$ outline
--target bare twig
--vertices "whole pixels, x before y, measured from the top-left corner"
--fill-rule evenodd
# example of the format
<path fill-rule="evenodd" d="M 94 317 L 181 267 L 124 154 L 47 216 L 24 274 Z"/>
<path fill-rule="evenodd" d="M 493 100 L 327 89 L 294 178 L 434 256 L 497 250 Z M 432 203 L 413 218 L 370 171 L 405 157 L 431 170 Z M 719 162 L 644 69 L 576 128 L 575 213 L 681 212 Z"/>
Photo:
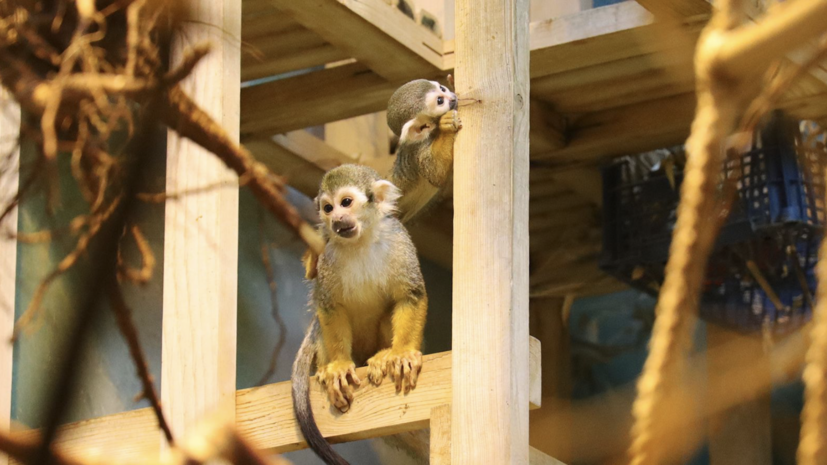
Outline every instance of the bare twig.
<path fill-rule="evenodd" d="M 138 226 L 133 225 L 130 229 L 141 257 L 142 265 L 140 269 L 135 269 L 125 264 L 122 255 L 120 247 L 118 253 L 118 267 L 119 277 L 141 285 L 147 284 L 152 278 L 156 261 L 150 245 Z"/>
<path fill-rule="evenodd" d="M 149 401 L 154 412 L 160 428 L 169 444 L 174 445 L 174 440 L 171 430 L 162 410 L 160 400 L 154 387 L 153 378 L 149 370 L 132 317 L 131 309 L 127 305 L 117 281 L 113 276 L 107 284 L 107 292 L 110 305 L 115 315 L 117 323 L 121 333 L 126 341 L 139 378 L 142 382 L 143 388 L 141 396 Z"/>
<path fill-rule="evenodd" d="M 260 244 L 262 262 L 264 266 L 270 294 L 271 304 L 271 313 L 278 329 L 278 338 L 272 353 L 268 369 L 259 381 L 258 385 L 263 385 L 267 383 L 276 372 L 278 359 L 286 340 L 287 327 L 279 312 L 279 308 L 277 300 L 277 285 L 273 268 L 270 256 L 270 248 L 266 239 L 264 229 L 263 217 L 259 222 Z"/>

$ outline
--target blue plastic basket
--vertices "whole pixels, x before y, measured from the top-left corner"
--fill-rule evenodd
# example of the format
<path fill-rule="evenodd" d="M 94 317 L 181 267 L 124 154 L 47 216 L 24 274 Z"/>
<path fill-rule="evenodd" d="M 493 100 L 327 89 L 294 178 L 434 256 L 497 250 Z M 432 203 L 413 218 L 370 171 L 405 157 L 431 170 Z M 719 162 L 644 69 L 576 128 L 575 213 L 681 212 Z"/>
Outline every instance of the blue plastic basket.
<path fill-rule="evenodd" d="M 799 326 L 809 320 L 815 285 L 814 268 L 824 220 L 822 162 L 809 154 L 799 154 L 796 145 L 800 140 L 797 123 L 776 115 L 756 139 L 751 150 L 728 162 L 725 169 L 739 171 L 738 196 L 716 242 L 715 251 L 709 261 L 700 314 L 703 319 L 748 333 L 767 326 L 776 332 L 786 332 Z M 679 200 L 679 188 L 683 178 L 682 167 L 676 166 L 674 170 L 675 189 L 662 169 L 643 176 L 636 175 L 626 161 L 603 169 L 604 211 L 602 269 L 633 286 L 651 293 L 657 293 L 662 282 Z M 778 308 L 747 268 L 748 260 L 754 264 L 782 305 Z"/>

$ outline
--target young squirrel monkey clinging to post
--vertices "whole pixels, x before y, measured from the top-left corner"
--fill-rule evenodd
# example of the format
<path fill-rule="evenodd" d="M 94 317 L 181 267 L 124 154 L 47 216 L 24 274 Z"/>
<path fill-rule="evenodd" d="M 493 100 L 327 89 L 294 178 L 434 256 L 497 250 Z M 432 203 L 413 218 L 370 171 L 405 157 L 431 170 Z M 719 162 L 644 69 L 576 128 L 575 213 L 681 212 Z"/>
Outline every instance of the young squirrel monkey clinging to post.
<path fill-rule="evenodd" d="M 347 464 L 324 439 L 315 423 L 309 401 L 309 374 L 315 357 L 317 368 L 317 378 L 328 394 L 331 404 L 344 413 L 353 403 L 353 390 L 362 383 L 355 371 L 356 365 L 368 364 L 368 381 L 378 386 L 387 374 L 396 383 L 397 391 L 415 388 L 422 362 L 421 347 L 427 310 L 427 297 L 416 251 L 406 230 L 394 215 L 399 192 L 393 184 L 383 179 L 371 168 L 355 165 L 344 165 L 327 172 L 322 181 L 320 191 L 315 201 L 321 220 L 320 228 L 326 242 L 323 254 L 318 257 L 311 301 L 315 311 L 315 316 L 295 360 L 292 377 L 294 410 L 301 429 L 310 447 L 328 464 Z"/>
<path fill-rule="evenodd" d="M 448 183 L 453 165 L 453 148 L 456 135 L 462 126 L 457 110 L 458 102 L 457 95 L 438 82 L 420 79 L 405 84 L 395 91 L 388 103 L 387 119 L 390 129 L 399 137 L 399 141 L 391 179 L 403 192 L 399 207 L 402 221 L 407 222 L 413 218 L 432 201 L 439 191 Z"/>

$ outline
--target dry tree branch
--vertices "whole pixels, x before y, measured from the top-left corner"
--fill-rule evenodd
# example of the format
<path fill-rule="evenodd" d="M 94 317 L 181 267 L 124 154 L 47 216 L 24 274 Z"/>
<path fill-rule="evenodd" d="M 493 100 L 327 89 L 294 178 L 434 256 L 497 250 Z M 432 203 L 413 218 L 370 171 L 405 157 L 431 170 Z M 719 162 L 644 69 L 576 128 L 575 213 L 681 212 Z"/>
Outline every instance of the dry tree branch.
<path fill-rule="evenodd" d="M 265 234 L 263 218 L 261 218 L 259 224 L 260 245 L 262 262 L 265 269 L 271 303 L 271 314 L 277 326 L 279 334 L 271 356 L 270 363 L 268 369 L 259 381 L 258 385 L 265 385 L 275 373 L 277 366 L 278 358 L 286 342 L 287 327 L 279 312 L 279 308 L 277 300 L 277 285 L 275 275 L 270 256 L 270 248 L 266 239 Z"/>
<path fill-rule="evenodd" d="M 143 390 L 140 396 L 148 400 L 156 416 L 159 426 L 169 444 L 174 447 L 175 442 L 171 430 L 161 407 L 160 399 L 154 387 L 153 378 L 149 370 L 140 342 L 137 330 L 132 319 L 132 312 L 125 300 L 117 280 L 113 276 L 107 285 L 108 300 L 115 315 L 117 323 L 121 333 L 126 341 L 140 380 L 143 386 Z"/>
<path fill-rule="evenodd" d="M 143 285 L 147 284 L 152 278 L 156 260 L 149 243 L 137 225 L 133 225 L 130 230 L 141 257 L 142 266 L 139 270 L 128 266 L 124 261 L 119 247 L 117 261 L 119 278 L 128 280 L 136 284 Z"/>

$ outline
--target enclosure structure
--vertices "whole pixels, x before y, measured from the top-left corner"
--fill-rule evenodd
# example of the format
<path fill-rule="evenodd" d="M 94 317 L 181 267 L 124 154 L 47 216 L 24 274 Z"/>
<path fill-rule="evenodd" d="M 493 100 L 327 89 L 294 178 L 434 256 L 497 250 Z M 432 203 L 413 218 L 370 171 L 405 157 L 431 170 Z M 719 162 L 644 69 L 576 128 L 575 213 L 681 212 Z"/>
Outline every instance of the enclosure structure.
<path fill-rule="evenodd" d="M 238 128 L 241 141 L 274 171 L 286 175 L 294 187 L 312 195 L 325 168 L 354 160 L 381 167 L 388 159 L 357 160 L 301 129 L 382 110 L 393 90 L 412 78 L 456 75 L 458 93 L 482 101 L 462 111 L 465 126 L 457 144 L 454 208 L 435 212 L 411 231 L 421 254 L 454 269 L 454 353 L 428 355 L 418 388 L 406 397 L 395 396 L 390 386 L 362 388 L 356 396 L 371 409 L 331 415 L 324 397 L 314 392 L 313 402 L 321 430 L 332 441 L 349 441 L 432 426 L 432 463 L 482 463 L 496 456 L 495 463 L 554 463 L 552 458 L 528 448 L 528 405 L 540 406 L 540 353 L 552 360 L 557 354 L 529 339 L 529 296 L 540 314 L 547 306 L 563 306 L 574 296 L 622 287 L 597 269 L 600 185 L 595 163 L 606 158 L 683 143 L 696 107 L 691 47 L 663 40 L 644 2 L 625 2 L 549 18 L 543 7 L 552 2 L 456 0 L 456 38 L 443 40 L 383 0 L 352 1 L 226 0 L 194 3 L 203 28 L 192 28 L 217 46 L 188 81 L 194 97 L 229 129 Z M 237 191 L 226 188 L 167 209 L 162 397 L 174 431 L 182 431 L 218 406 L 234 417 L 241 432 L 263 449 L 278 452 L 305 447 L 290 410 L 289 384 L 282 383 L 235 392 L 235 256 Z M 152 411 L 139 410 L 65 426 L 58 441 L 67 451 L 94 447 L 109 454 L 157 452 L 162 444 Z M 168 187 L 173 190 L 231 178 L 224 168 L 173 137 L 169 140 Z M 798 83 L 780 105 L 802 119 L 823 119 L 827 113 L 827 77 L 817 70 Z M 696 37 L 712 13 L 707 1 L 669 1 L 686 19 L 679 25 Z M 174 225 L 197 219 L 202 226 L 197 237 Z M 210 255 L 202 241 L 233 244 Z M 542 329 L 551 340 L 559 334 L 559 320 Z M 245 54 L 235 38 L 239 36 L 261 54 Z M 14 255 L 2 253 L 3 264 L 14 271 Z M 543 384 L 555 383 L 553 376 L 543 374 Z M 267 79 L 295 71 L 295 76 Z"/>

